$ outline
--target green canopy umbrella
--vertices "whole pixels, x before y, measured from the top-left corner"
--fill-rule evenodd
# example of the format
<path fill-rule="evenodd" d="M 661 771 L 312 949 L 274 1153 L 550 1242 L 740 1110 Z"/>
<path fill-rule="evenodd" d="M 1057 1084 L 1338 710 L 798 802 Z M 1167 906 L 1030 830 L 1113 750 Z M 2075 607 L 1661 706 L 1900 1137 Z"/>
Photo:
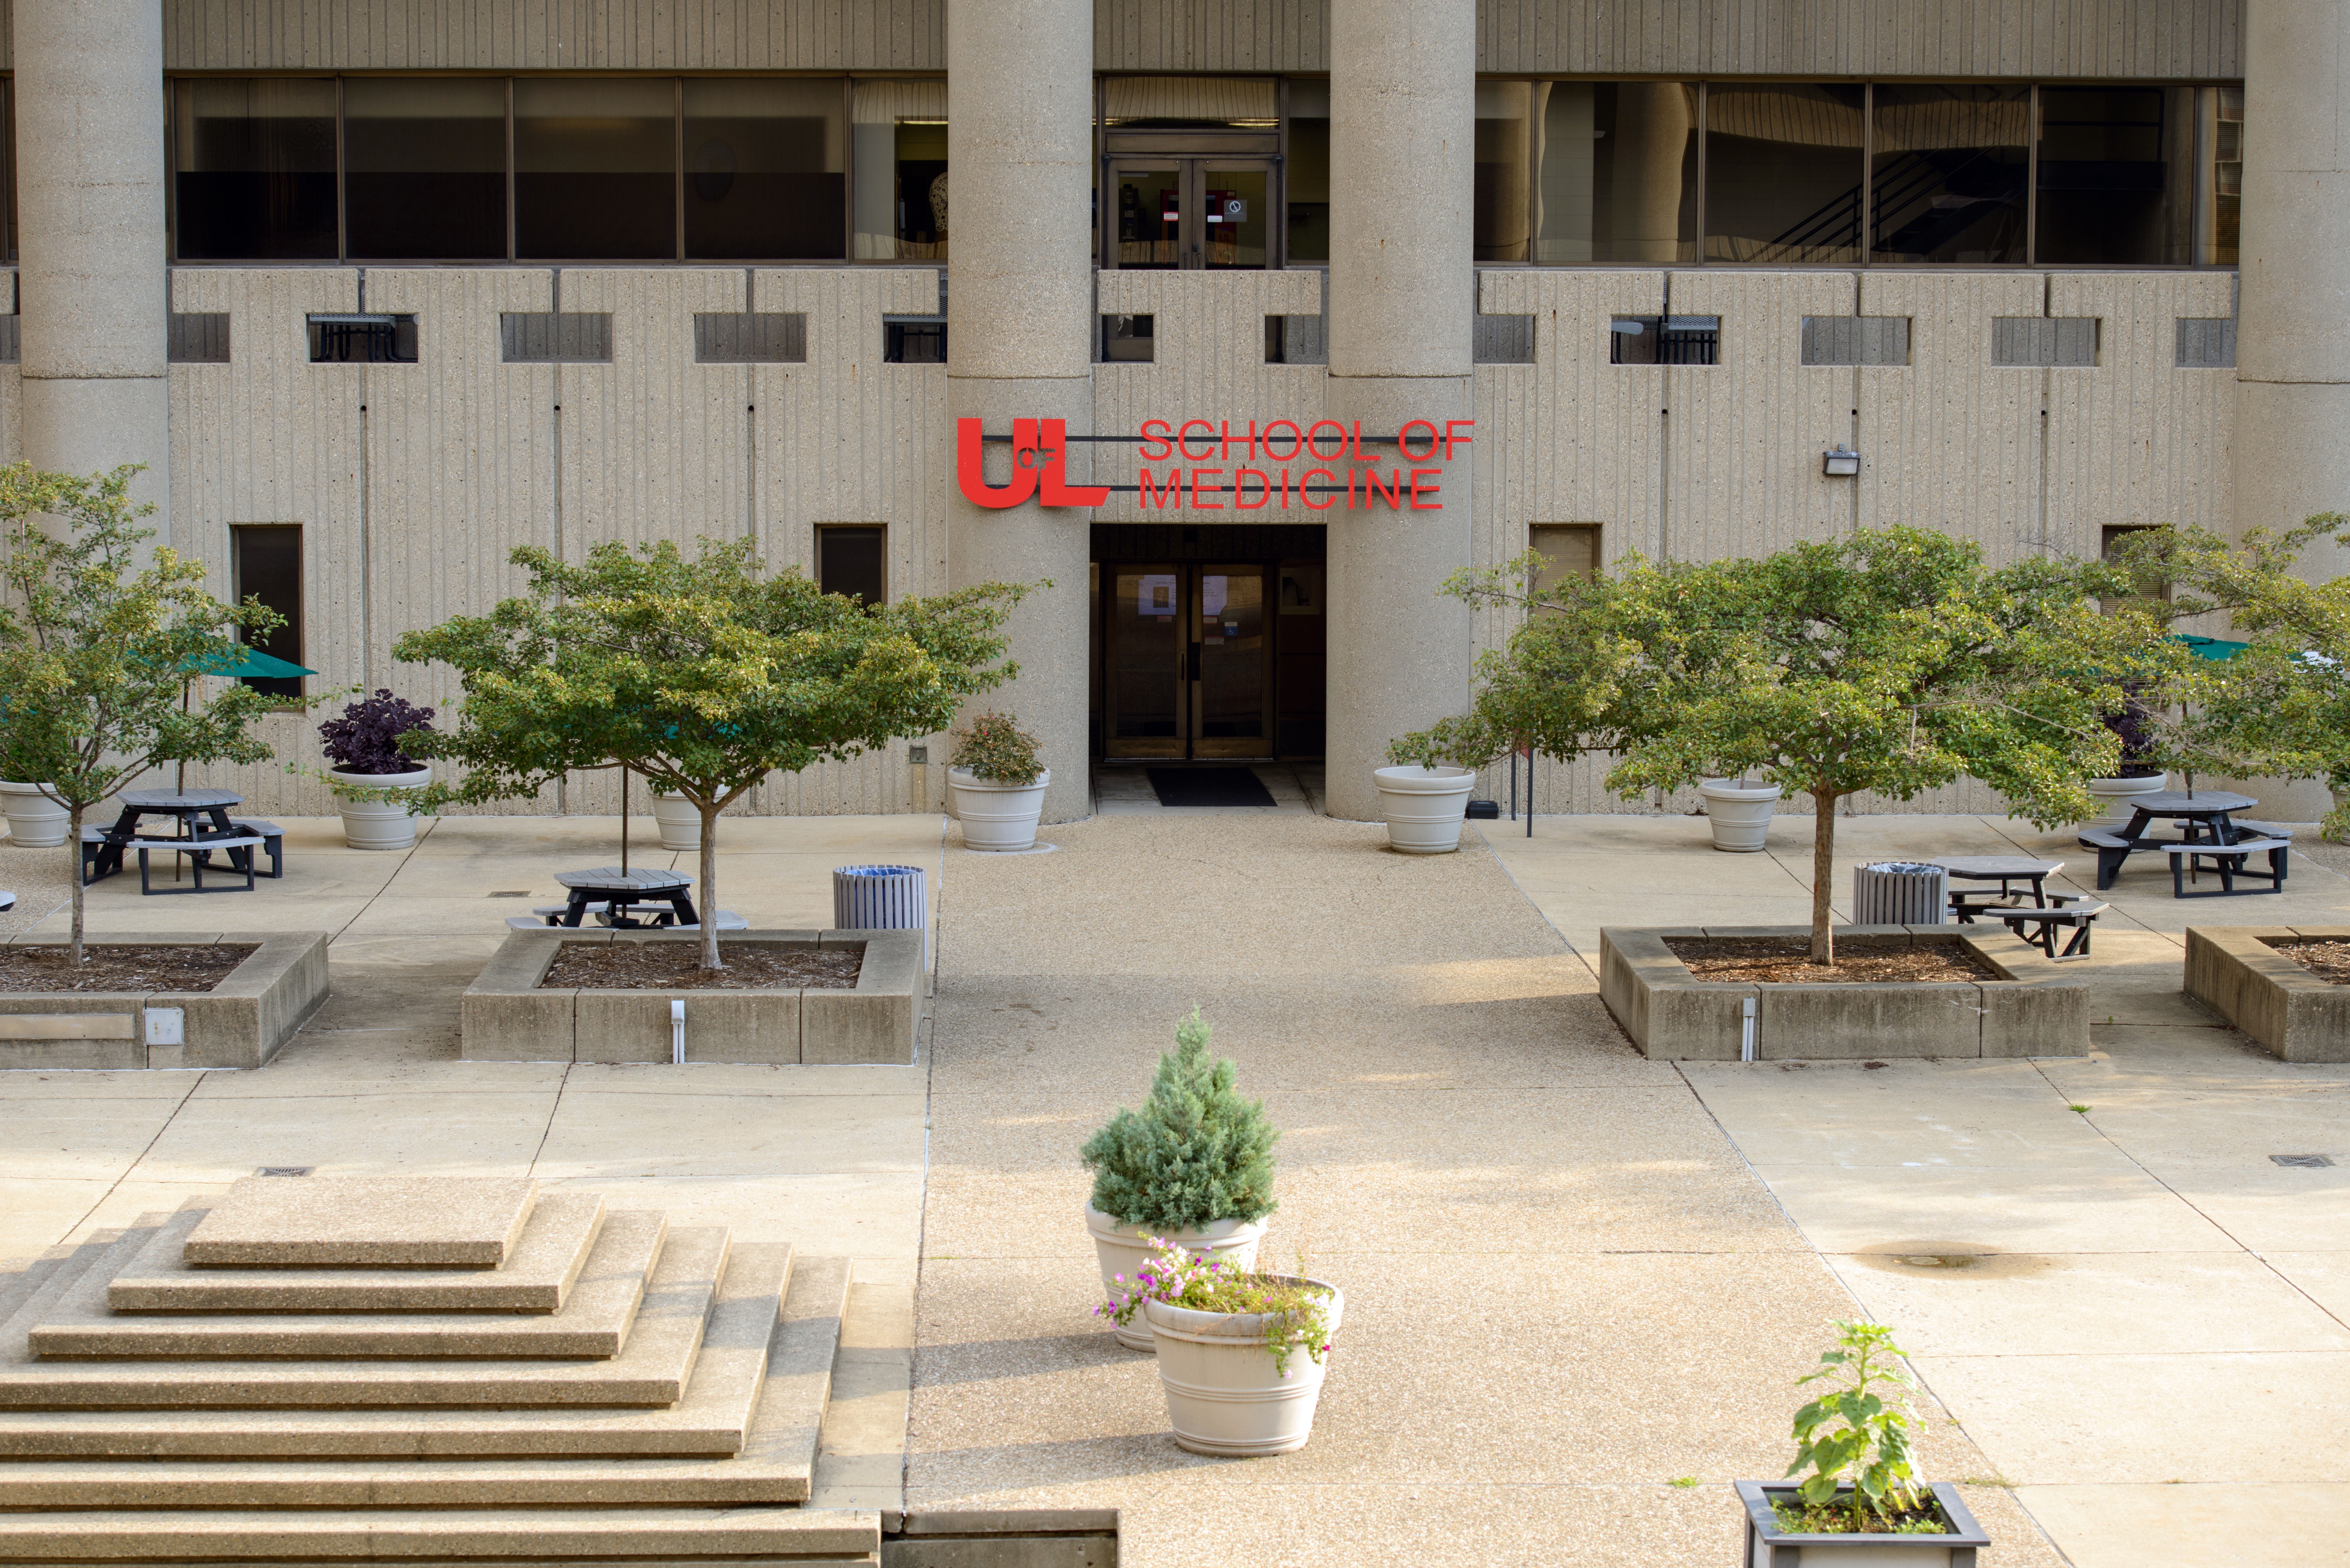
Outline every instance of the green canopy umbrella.
<path fill-rule="evenodd" d="M 2225 661 L 2250 647 L 2249 642 L 2217 639 L 2195 634 L 2175 634 L 2170 639 L 2183 645 L 2197 657 L 2216 662 Z M 2191 796 L 2194 789 L 2194 774 L 2190 769 L 2185 772 L 2187 794 Z M 2182 703 L 2182 717 L 2186 710 Z"/>
<path fill-rule="evenodd" d="M 235 642 L 224 642 L 215 652 L 189 659 L 183 667 L 192 674 L 225 676 L 240 678 L 295 678 L 314 675 L 318 672 L 276 657 L 261 649 Z"/>

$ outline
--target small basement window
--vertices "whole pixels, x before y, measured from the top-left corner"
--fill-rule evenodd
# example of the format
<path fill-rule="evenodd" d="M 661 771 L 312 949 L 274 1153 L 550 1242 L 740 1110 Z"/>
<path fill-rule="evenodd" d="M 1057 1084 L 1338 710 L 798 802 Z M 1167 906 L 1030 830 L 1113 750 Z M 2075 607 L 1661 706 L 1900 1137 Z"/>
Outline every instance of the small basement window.
<path fill-rule="evenodd" d="M 403 315 L 362 313 L 338 314 L 311 314 L 306 317 L 311 363 L 415 363 L 418 359 L 416 319 L 412 314 Z"/>
<path fill-rule="evenodd" d="M 1529 530 L 1530 545 L 1541 557 L 1534 586 L 1538 592 L 1546 592 L 1570 578 L 1592 579 L 1597 576 L 1600 564 L 1601 525 L 1596 524 L 1533 524 Z"/>
<path fill-rule="evenodd" d="M 882 525 L 819 524 L 816 531 L 816 581 L 822 592 L 857 597 L 869 608 L 886 604 L 887 527 Z"/>
<path fill-rule="evenodd" d="M 947 324 L 945 316 L 884 316 L 884 360 L 888 363 L 916 364 L 945 364 L 947 356 Z"/>
<path fill-rule="evenodd" d="M 1152 362 L 1155 358 L 1155 317 L 1151 315 L 1126 315 L 1106 314 L 1101 317 L 1100 361 L 1106 363 L 1128 362 Z"/>
<path fill-rule="evenodd" d="M 1720 317 L 1709 316 L 1615 317 L 1610 323 L 1611 363 L 1627 365 L 1679 365 L 1712 366 L 1719 363 Z"/>
<path fill-rule="evenodd" d="M 225 312 L 172 313 L 168 331 L 168 360 L 172 363 L 228 363 L 231 359 L 230 314 Z"/>

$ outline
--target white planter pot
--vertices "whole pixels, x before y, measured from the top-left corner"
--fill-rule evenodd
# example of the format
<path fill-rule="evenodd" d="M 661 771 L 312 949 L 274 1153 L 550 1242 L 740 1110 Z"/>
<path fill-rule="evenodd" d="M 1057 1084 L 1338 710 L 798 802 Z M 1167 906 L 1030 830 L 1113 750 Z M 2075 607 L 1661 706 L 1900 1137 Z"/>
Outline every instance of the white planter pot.
<path fill-rule="evenodd" d="M 68 809 L 46 796 L 36 784 L 0 782 L 0 806 L 8 820 L 11 844 L 17 847 L 57 847 L 64 845 L 70 820 Z"/>
<path fill-rule="evenodd" d="M 2097 778 L 2086 781 L 2086 789 L 2095 796 L 2126 803 L 2132 797 L 2161 792 L 2168 788 L 2168 777 L 2166 772 L 2142 777 Z"/>
<path fill-rule="evenodd" d="M 406 805 L 354 801 L 338 794 L 338 799 L 348 846 L 356 849 L 399 850 L 412 847 L 415 841 L 414 817 Z M 432 773 L 429 765 L 411 772 L 387 774 L 355 774 L 328 768 L 328 776 L 338 784 L 374 788 L 420 788 L 431 783 Z"/>
<path fill-rule="evenodd" d="M 652 798 L 652 814 L 658 826 L 661 848 L 675 851 L 698 851 L 701 846 L 702 820 L 699 808 L 683 796 L 656 793 Z"/>
<path fill-rule="evenodd" d="M 1759 852 L 1765 847 L 1767 829 L 1783 790 L 1776 784 L 1746 785 L 1742 779 L 1718 778 L 1700 780 L 1700 792 L 1704 800 L 1716 849 L 1727 852 Z"/>
<path fill-rule="evenodd" d="M 1376 769 L 1375 782 L 1388 830 L 1389 847 L 1400 853 L 1438 854 L 1457 851 L 1468 799 L 1475 783 L 1472 770 L 1449 766 L 1428 767 L 1416 764 Z"/>
<path fill-rule="evenodd" d="M 1046 787 L 1050 782 L 1049 770 L 1043 770 L 1032 784 L 1015 784 L 976 779 L 967 769 L 952 768 L 948 773 L 955 815 L 962 824 L 965 846 L 970 849 L 996 852 L 1024 850 L 1034 846 Z"/>
<path fill-rule="evenodd" d="M 1301 1342 L 1288 1355 L 1288 1376 L 1282 1376 L 1264 1341 L 1265 1315 L 1206 1313 L 1153 1301 L 1145 1303 L 1144 1311 L 1156 1342 L 1159 1371 L 1176 1441 L 1189 1451 L 1219 1456 L 1247 1457 L 1294 1451 L 1306 1445 L 1327 1362 L 1314 1360 Z M 1341 1293 L 1323 1282 L 1277 1275 L 1287 1282 L 1316 1286 L 1329 1293 L 1326 1311 L 1329 1331 L 1336 1335 L 1344 1304 Z"/>
<path fill-rule="evenodd" d="M 1253 1270 L 1264 1223 L 1226 1220 L 1202 1228 L 1169 1231 L 1125 1224 L 1088 1205 L 1085 1210 L 1087 1225 L 1095 1243 L 1105 1295 L 1113 1306 L 1124 1301 L 1126 1293 L 1118 1277 L 1131 1281 L 1155 1251 L 1148 1241 L 1154 1235 L 1182 1248 L 1196 1258 L 1222 1257 L 1239 1270 Z M 1115 1331 L 1118 1344 L 1131 1350 L 1150 1351 L 1154 1342 L 1149 1326 L 1139 1319 Z"/>

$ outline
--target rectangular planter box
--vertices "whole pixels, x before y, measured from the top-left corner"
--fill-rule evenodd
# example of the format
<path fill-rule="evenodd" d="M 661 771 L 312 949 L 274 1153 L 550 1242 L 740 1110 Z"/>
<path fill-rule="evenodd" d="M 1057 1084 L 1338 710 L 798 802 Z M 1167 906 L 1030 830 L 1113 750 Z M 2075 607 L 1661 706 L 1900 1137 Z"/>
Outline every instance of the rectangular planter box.
<path fill-rule="evenodd" d="M 2186 933 L 2185 989 L 2190 996 L 2210 1007 L 2283 1061 L 2298 1063 L 2350 1063 L 2350 987 L 2333 983 L 2268 945 L 2271 940 L 2350 940 L 2350 927 L 2189 928 Z"/>
<path fill-rule="evenodd" d="M 1742 1568 L 1978 1568 L 1979 1553 L 1991 1542 L 1950 1483 L 1925 1483 L 1918 1490 L 1930 1491 L 1954 1531 L 1937 1535 L 1785 1533 L 1779 1530 L 1771 1498 L 1793 1499 L 1794 1487 L 1739 1480 L 1734 1484 L 1747 1513 Z M 1849 1500 L 1849 1484 L 1839 1487 L 1839 1498 Z"/>
<path fill-rule="evenodd" d="M 1601 996 L 1634 1044 L 1649 1058 L 1740 1061 L 1743 1002 L 1756 999 L 1756 1060 L 1811 1060 L 2087 1054 L 2089 1048 L 2089 996 L 2085 982 L 1998 927 L 1837 927 L 1837 941 L 1857 937 L 1893 939 L 1918 944 L 1963 944 L 2002 978 L 1991 981 L 1754 984 L 1700 981 L 1669 949 L 1667 939 L 1809 938 L 1808 927 L 1607 928 L 1601 931 Z"/>
<path fill-rule="evenodd" d="M 689 1063 L 767 1064 L 911 1064 L 920 1013 L 922 932 L 911 930 L 743 930 L 722 934 L 722 945 L 755 942 L 856 949 L 864 955 L 856 989 L 702 990 L 544 989 L 539 985 L 565 942 L 699 942 L 699 933 L 545 928 L 513 931 L 461 1000 L 462 1054 L 468 1060 L 554 1061 L 668 1064 L 672 1058 L 671 1000 L 685 1000 L 685 1056 Z"/>
<path fill-rule="evenodd" d="M 328 979 L 327 932 L 120 934 L 86 937 L 85 947 L 253 945 L 255 950 L 209 992 L 0 992 L 0 1068 L 92 1069 L 166 1068 L 254 1069 L 270 1060 L 327 997 Z M 151 1016 L 162 1009 L 180 1012 L 181 1044 L 150 1043 L 169 1033 L 169 1018 Z M 18 936 L 8 946 L 64 947 L 65 938 Z"/>

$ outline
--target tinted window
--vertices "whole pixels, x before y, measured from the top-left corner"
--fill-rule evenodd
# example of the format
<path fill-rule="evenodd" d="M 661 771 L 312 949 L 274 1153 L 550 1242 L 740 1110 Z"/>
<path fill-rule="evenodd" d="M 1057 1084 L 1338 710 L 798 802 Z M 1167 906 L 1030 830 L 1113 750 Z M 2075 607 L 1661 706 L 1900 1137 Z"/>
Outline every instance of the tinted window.
<path fill-rule="evenodd" d="M 177 254 L 185 259 L 331 259 L 337 255 L 335 83 L 328 78 L 204 78 L 178 81 L 174 92 L 174 189 Z"/>
<path fill-rule="evenodd" d="M 686 254 L 709 259 L 842 259 L 846 256 L 845 95 L 837 80 L 694 79 L 684 83 L 686 179 L 685 196 Z"/>
<path fill-rule="evenodd" d="M 1698 88 L 1678 82 L 1558 82 L 1531 84 L 1528 114 L 1534 131 L 1535 178 L 1529 189 L 1530 260 L 1553 264 L 1649 264 L 1695 261 L 1698 253 Z"/>
<path fill-rule="evenodd" d="M 302 528 L 297 524 L 240 525 L 232 528 L 234 592 L 240 604 L 252 597 L 286 618 L 285 624 L 266 633 L 247 633 L 242 639 L 266 653 L 297 666 L 303 662 Z M 298 677 L 248 678 L 246 683 L 265 694 L 301 696 L 302 681 Z"/>
<path fill-rule="evenodd" d="M 1872 259 L 1889 262 L 2022 264 L 2025 254 L 2030 91 L 2026 87 L 1887 86 L 1876 88 L 1871 225 Z"/>
<path fill-rule="evenodd" d="M 817 583 L 824 592 L 859 597 L 869 607 L 886 603 L 886 528 L 881 526 L 825 526 L 816 530 Z"/>
<path fill-rule="evenodd" d="M 1706 255 L 1716 260 L 1783 264 L 1850 263 L 1860 256 L 1862 87 L 1792 85 L 1711 86 L 1706 97 Z"/>
<path fill-rule="evenodd" d="M 669 79 L 525 79 L 515 81 L 515 253 L 524 258 L 669 259 L 677 256 L 675 83 Z"/>
<path fill-rule="evenodd" d="M 348 254 L 364 258 L 501 259 L 506 255 L 506 83 L 498 79 L 348 78 L 344 90 Z"/>
<path fill-rule="evenodd" d="M 2042 88 L 2036 262 L 2058 265 L 2183 265 L 2193 259 L 2190 224 L 2194 135 L 2191 88 Z"/>

